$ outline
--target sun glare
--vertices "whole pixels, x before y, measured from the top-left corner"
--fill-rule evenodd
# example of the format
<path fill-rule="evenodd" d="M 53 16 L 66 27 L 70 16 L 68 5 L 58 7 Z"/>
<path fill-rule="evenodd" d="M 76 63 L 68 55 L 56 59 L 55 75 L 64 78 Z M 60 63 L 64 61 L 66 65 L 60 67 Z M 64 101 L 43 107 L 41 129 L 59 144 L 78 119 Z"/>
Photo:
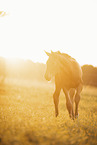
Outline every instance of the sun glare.
<path fill-rule="evenodd" d="M 30 59 L 34 62 L 41 62 L 46 63 L 47 57 L 44 52 L 44 50 L 48 51 L 52 50 L 54 51 L 58 51 L 58 50 L 62 52 L 67 53 L 73 57 L 78 60 L 78 61 L 81 65 L 85 64 L 89 64 L 96 65 L 97 67 L 96 60 L 96 51 L 97 45 L 96 41 L 97 35 L 96 37 L 97 27 L 97 23 L 95 18 L 96 16 L 97 11 L 96 6 L 93 2 L 87 4 L 88 3 L 84 3 L 84 5 L 81 3 L 76 7 L 75 3 L 72 3 L 72 8 L 71 5 L 67 2 L 55 2 L 55 1 L 51 3 L 52 2 L 45 3 L 47 2 L 40 2 L 38 3 L 34 1 L 29 0 L 29 1 L 18 0 L 13 2 L 12 0 L 9 1 L 11 2 L 7 1 L 5 6 L 5 2 L 2 1 L 2 5 L 0 5 L 0 10 L 3 15 L 3 11 L 8 13 L 9 15 L 3 16 L 5 17 L 0 17 L 0 56 L 12 58 L 17 58 Z M 91 7 L 91 11 L 90 13 L 90 9 Z"/>
<path fill-rule="evenodd" d="M 12 57 L 8 58 L 8 57 L 5 59 L 7 64 L 10 64 L 15 65 L 19 64 L 19 59 L 17 58 L 10 58 Z"/>

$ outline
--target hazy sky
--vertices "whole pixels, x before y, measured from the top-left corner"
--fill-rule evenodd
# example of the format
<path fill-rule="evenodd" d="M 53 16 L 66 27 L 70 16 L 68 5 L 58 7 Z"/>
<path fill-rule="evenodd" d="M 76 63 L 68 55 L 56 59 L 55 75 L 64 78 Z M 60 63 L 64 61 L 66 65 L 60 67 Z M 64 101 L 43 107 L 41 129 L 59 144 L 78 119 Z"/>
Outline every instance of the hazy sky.
<path fill-rule="evenodd" d="M 5 11 L 9 14 L 8 15 L 4 17 L 0 17 L 0 56 L 11 57 L 19 57 L 32 59 L 32 61 L 37 62 L 41 62 L 45 63 L 47 59 L 47 57 L 44 52 L 44 50 L 48 51 L 52 50 L 55 51 L 59 50 L 63 52 L 67 53 L 75 58 L 81 65 L 86 64 L 91 64 L 95 66 L 97 66 L 97 0 L 0 0 L 0 11 Z"/>

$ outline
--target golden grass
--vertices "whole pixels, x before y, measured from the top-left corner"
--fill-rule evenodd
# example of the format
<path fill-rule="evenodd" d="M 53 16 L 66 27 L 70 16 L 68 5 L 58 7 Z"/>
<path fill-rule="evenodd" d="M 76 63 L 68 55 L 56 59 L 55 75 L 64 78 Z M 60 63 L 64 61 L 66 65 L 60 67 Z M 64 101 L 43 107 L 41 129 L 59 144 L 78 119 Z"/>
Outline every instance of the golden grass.
<path fill-rule="evenodd" d="M 60 113 L 58 117 L 56 118 L 55 119 L 54 113 L 54 109 L 53 100 L 52 96 L 54 91 L 54 86 L 55 85 L 46 83 L 47 84 L 40 84 L 36 83 L 34 86 L 34 82 L 32 85 L 20 85 L 5 85 L 0 86 L 0 145 L 30 145 L 34 144 L 45 145 L 79 145 L 96 145 L 97 143 L 97 88 L 89 87 L 85 87 L 83 90 L 79 108 L 79 115 L 80 113 L 79 119 L 75 120 L 74 121 L 69 118 L 67 110 L 66 111 L 65 98 L 63 92 L 61 92 L 60 96 L 60 100 L 59 109 Z"/>

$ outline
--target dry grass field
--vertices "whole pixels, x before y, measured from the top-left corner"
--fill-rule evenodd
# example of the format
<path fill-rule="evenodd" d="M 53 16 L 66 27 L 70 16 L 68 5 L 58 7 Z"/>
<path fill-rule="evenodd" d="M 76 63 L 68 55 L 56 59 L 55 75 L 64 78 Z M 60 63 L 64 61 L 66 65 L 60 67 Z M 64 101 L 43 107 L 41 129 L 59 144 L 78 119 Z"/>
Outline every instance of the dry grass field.
<path fill-rule="evenodd" d="M 97 88 L 89 87 L 84 87 L 82 94 L 82 97 L 80 102 L 79 111 L 79 119 L 74 120 L 74 121 L 69 118 L 67 110 L 66 111 L 65 98 L 63 92 L 61 92 L 60 97 L 60 102 L 59 106 L 60 112 L 59 116 L 55 119 L 54 113 L 54 109 L 53 100 L 52 96 L 54 91 L 54 84 L 46 83 L 35 83 L 37 82 L 32 83 L 27 81 L 22 83 L 14 81 L 14 82 L 9 81 L 4 85 L 0 85 L 0 145 L 38 145 L 36 144 L 43 145 L 97 145 Z"/>

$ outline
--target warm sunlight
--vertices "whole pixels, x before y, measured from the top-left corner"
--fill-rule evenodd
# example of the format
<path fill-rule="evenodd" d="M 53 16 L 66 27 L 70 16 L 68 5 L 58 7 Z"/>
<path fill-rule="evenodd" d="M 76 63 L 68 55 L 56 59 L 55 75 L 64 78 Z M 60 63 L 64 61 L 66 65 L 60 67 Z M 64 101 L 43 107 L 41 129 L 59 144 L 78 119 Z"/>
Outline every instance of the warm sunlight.
<path fill-rule="evenodd" d="M 49 51 L 50 53 L 51 50 L 56 51 L 60 50 L 59 51 L 67 53 L 76 59 L 81 65 L 86 64 L 91 64 L 95 66 L 97 66 L 97 59 L 96 55 L 97 43 L 97 23 L 96 19 L 97 9 L 97 2 L 87 1 L 83 1 L 79 2 L 77 1 L 69 3 L 68 1 L 64 1 L 62 0 L 61 2 L 55 1 L 51 1 L 51 0 L 48 2 L 43 0 L 41 1 L 36 1 L 28 0 L 30 1 L 24 0 L 18 1 L 12 0 L 2 0 L 0 6 L 0 11 L 3 11 L 9 14 L 3 17 L 0 17 L 0 56 L 9 57 L 14 58 L 14 57 L 26 59 L 30 59 L 35 62 L 41 62 L 46 63 L 47 57 L 44 52 L 44 50 Z"/>
<path fill-rule="evenodd" d="M 0 0 L 0 145 L 97 145 L 97 0 Z"/>

